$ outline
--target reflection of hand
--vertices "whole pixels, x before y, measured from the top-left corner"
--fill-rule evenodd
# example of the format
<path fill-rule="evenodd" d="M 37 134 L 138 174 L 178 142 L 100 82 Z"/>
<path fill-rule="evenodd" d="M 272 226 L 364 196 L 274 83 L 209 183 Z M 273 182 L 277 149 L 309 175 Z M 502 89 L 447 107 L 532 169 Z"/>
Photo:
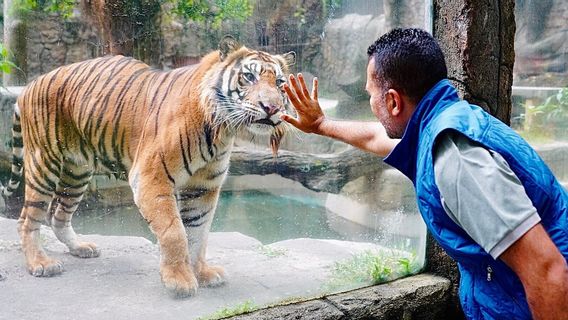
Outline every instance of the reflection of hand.
<path fill-rule="evenodd" d="M 319 133 L 321 124 L 325 119 L 325 117 L 317 99 L 318 99 L 318 81 L 316 77 L 313 80 L 312 94 L 309 94 L 303 75 L 299 73 L 296 80 L 293 74 L 289 76 L 289 80 L 291 87 L 287 84 L 284 85 L 284 89 L 296 111 L 298 116 L 297 118 L 285 114 L 281 115 L 281 119 L 291 124 L 302 131 L 308 133 Z"/>

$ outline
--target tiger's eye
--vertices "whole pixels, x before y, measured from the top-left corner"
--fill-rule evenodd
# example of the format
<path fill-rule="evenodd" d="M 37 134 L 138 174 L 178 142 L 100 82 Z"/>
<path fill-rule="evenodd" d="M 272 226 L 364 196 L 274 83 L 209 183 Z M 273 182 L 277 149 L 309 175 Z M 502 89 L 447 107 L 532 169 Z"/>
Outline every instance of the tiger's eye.
<path fill-rule="evenodd" d="M 247 73 L 243 73 L 242 75 L 245 80 L 251 82 L 251 83 L 255 82 L 256 78 L 255 75 L 249 72 L 245 72 Z"/>

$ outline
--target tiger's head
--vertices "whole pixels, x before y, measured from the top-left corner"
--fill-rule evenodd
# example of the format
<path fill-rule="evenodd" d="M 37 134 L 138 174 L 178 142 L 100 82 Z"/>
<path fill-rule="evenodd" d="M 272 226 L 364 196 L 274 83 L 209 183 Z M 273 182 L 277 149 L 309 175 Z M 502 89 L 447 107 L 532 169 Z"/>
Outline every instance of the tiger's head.
<path fill-rule="evenodd" d="M 295 63 L 295 52 L 290 52 L 280 55 L 274 55 L 261 51 L 251 50 L 240 44 L 232 37 L 227 36 L 219 43 L 219 55 L 221 72 L 217 73 L 212 84 L 215 96 L 211 99 L 216 102 L 215 115 L 215 121 L 224 123 L 231 130 L 238 131 L 243 129 L 255 135 L 270 136 L 270 145 L 275 155 L 287 126 L 280 118 L 280 114 L 292 112 L 287 96 L 283 90 L 283 86 L 286 82 L 286 76 L 289 67 Z"/>

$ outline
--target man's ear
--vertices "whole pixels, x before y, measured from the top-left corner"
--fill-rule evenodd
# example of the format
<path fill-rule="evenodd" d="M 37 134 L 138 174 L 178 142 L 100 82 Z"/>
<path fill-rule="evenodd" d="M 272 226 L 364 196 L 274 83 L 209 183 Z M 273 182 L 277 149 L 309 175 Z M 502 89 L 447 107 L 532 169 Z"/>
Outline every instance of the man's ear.
<path fill-rule="evenodd" d="M 404 102 L 399 92 L 394 89 L 389 89 L 386 94 L 386 105 L 389 112 L 392 116 L 396 116 L 400 115 L 403 111 L 404 107 Z"/>

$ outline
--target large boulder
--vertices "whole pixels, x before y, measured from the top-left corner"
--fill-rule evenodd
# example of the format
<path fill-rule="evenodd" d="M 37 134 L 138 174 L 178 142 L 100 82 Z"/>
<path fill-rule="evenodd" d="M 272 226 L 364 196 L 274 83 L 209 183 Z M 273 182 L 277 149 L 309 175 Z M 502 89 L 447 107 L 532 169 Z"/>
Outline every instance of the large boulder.
<path fill-rule="evenodd" d="M 333 92 L 338 88 L 349 97 L 363 97 L 367 101 L 367 95 L 362 93 L 365 87 L 366 77 L 366 67 L 368 59 L 367 52 L 368 46 L 374 42 L 380 34 L 384 33 L 385 15 L 380 15 L 376 16 L 355 14 L 346 14 L 344 17 L 330 21 L 326 26 L 320 54 L 321 55 L 319 68 L 315 75 L 327 81 L 321 81 L 322 89 Z"/>
<path fill-rule="evenodd" d="M 514 67 L 514 78 L 516 86 L 567 86 L 566 79 L 568 75 L 568 45 L 568 29 L 566 25 L 566 17 L 568 13 L 568 2 L 561 0 L 543 0 L 539 1 L 521 1 L 515 8 L 515 14 L 517 25 L 515 47 L 516 60 Z"/>

